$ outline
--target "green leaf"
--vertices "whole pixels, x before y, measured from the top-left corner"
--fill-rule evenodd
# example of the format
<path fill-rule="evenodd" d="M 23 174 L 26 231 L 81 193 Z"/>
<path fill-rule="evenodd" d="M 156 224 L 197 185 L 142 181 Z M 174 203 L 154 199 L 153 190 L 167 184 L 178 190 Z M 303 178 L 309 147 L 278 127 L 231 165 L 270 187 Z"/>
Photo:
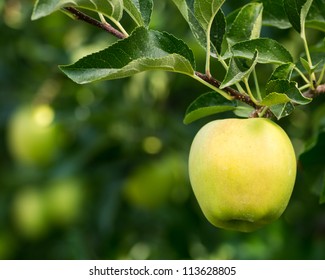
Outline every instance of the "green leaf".
<path fill-rule="evenodd" d="M 229 111 L 235 109 L 237 105 L 237 101 L 231 101 L 226 99 L 219 94 L 215 92 L 209 92 L 200 96 L 195 100 L 191 104 L 188 108 L 186 112 L 185 117 L 183 121 L 186 125 L 190 123 L 201 118 L 214 114 Z"/>
<path fill-rule="evenodd" d="M 274 105 L 269 107 L 269 108 L 271 111 L 275 116 L 278 120 L 289 115 L 293 112 L 295 108 L 293 104 L 290 102 L 287 103 Z"/>
<path fill-rule="evenodd" d="M 290 22 L 295 30 L 299 33 L 304 29 L 305 25 L 305 20 L 307 16 L 310 7 L 313 1 L 314 0 L 284 0 L 284 8 Z"/>
<path fill-rule="evenodd" d="M 323 39 L 320 43 L 316 45 L 311 47 L 310 50 L 311 60 L 312 60 L 314 64 L 311 68 L 308 66 L 307 70 L 309 67 L 314 73 L 320 73 L 322 70 L 324 65 L 325 59 L 325 39 Z M 305 68 L 302 64 L 301 59 L 300 61 L 296 63 L 296 67 L 302 72 L 305 74 L 309 74 Z M 295 78 L 299 76 L 299 75 L 296 71 L 291 74 Z M 305 60 L 307 60 L 306 56 L 301 57 Z"/>
<path fill-rule="evenodd" d="M 275 93 L 280 94 L 284 94 L 288 97 L 290 101 L 295 103 L 298 104 L 303 105 L 307 104 L 311 102 L 311 99 L 303 96 L 300 91 L 297 87 L 295 82 L 286 80 L 272 80 L 268 82 L 266 86 L 265 91 L 267 95 L 263 101 L 268 98 L 268 95 L 272 93 L 273 94 Z M 271 105 L 273 104 L 269 104 L 267 105 Z M 282 102 L 277 102 L 280 103 Z"/>
<path fill-rule="evenodd" d="M 195 38 L 201 46 L 205 49 L 207 44 L 206 36 L 206 32 L 205 31 L 197 19 L 194 14 L 194 0 L 172 0 L 179 10 L 189 25 L 192 32 Z"/>
<path fill-rule="evenodd" d="M 309 75 L 310 74 L 312 73 L 312 70 L 307 60 L 301 57 L 300 56 L 300 61 L 302 65 Z"/>
<path fill-rule="evenodd" d="M 226 0 L 194 0 L 194 14 L 198 21 L 206 32 L 210 33 L 209 31 L 211 27 L 214 18 L 217 13 L 225 1 Z"/>
<path fill-rule="evenodd" d="M 286 29 L 291 27 L 292 26 L 289 21 L 284 9 L 283 4 L 283 0 L 261 0 L 257 2 L 259 2 L 263 3 L 263 24 L 268 26 L 272 26 L 281 29 Z"/>
<path fill-rule="evenodd" d="M 243 59 L 235 57 L 232 57 L 229 64 L 229 67 L 226 74 L 224 79 L 221 84 L 220 88 L 222 89 L 224 88 L 232 85 L 243 80 L 244 78 L 248 78 L 251 73 L 254 69 L 257 63 L 258 57 L 258 52 L 256 52 L 252 60 Z"/>
<path fill-rule="evenodd" d="M 306 27 L 322 31 L 323 32 L 325 32 L 325 19 L 324 21 L 316 20 L 308 20 L 306 23 Z"/>
<path fill-rule="evenodd" d="M 266 106 L 270 106 L 287 103 L 288 101 L 289 103 L 290 99 L 286 94 L 275 92 L 271 92 L 264 98 L 263 99 L 259 104 L 260 105 Z"/>
<path fill-rule="evenodd" d="M 235 19 L 231 25 L 227 33 L 227 40 L 229 45 L 231 46 L 239 42 L 259 38 L 262 24 L 262 17 L 263 5 L 259 3 L 251 3 L 246 5 L 240 10 Z"/>
<path fill-rule="evenodd" d="M 306 27 L 316 29 L 325 32 L 325 0 L 314 0 L 311 6 L 308 14 L 306 20 Z"/>
<path fill-rule="evenodd" d="M 284 5 L 284 8 L 288 18 L 294 29 L 298 31 L 299 34 L 301 30 L 300 20 L 300 17 L 301 9 L 304 4 L 307 1 L 303 0 L 285 0 L 283 1 Z"/>
<path fill-rule="evenodd" d="M 188 14 L 189 12 L 189 8 L 188 4 L 186 0 L 172 0 L 179 10 L 183 16 L 186 21 L 189 22 L 189 18 Z M 194 3 L 194 0 L 190 1 Z"/>
<path fill-rule="evenodd" d="M 266 95 L 263 99 L 259 104 L 260 105 L 269 106 L 273 114 L 279 119 L 288 115 L 295 109 L 293 103 L 304 105 L 310 103 L 311 99 L 304 97 L 296 86 L 296 82 L 291 82 L 287 80 L 272 80 L 267 83 L 265 90 Z"/>
<path fill-rule="evenodd" d="M 133 19 L 137 24 L 139 26 L 148 26 L 150 21 L 153 7 L 153 0 L 123 0 L 124 6 L 124 8 L 126 11 Z"/>
<path fill-rule="evenodd" d="M 305 28 L 305 26 L 306 18 L 308 14 L 310 8 L 313 1 L 314 0 L 307 0 L 305 4 L 302 7 L 300 17 L 300 22 L 301 30 L 300 34 Z"/>
<path fill-rule="evenodd" d="M 59 67 L 65 74 L 74 81 L 78 83 L 86 83 L 104 79 L 116 79 L 126 77 L 144 71 L 158 69 L 162 70 L 182 73 L 192 76 L 194 75 L 195 63 L 193 53 L 184 42 L 167 33 L 163 33 L 156 31 L 148 30 L 144 27 L 138 27 L 128 38 L 121 40 L 101 51 L 85 57 L 73 64 Z"/>
<path fill-rule="evenodd" d="M 291 62 L 293 61 L 291 54 L 281 45 L 276 41 L 272 39 L 266 38 L 259 38 L 251 40 L 237 43 L 238 44 L 233 45 L 231 49 L 233 56 L 245 58 L 249 59 L 253 59 L 256 49 L 258 52 L 258 56 L 257 63 L 270 63 L 281 64 Z M 228 58 L 232 55 L 228 52 L 224 58 Z"/>
<path fill-rule="evenodd" d="M 236 116 L 243 118 L 249 118 L 254 110 L 255 110 L 254 108 L 250 106 L 245 103 L 240 102 L 233 112 Z"/>
<path fill-rule="evenodd" d="M 292 72 L 295 66 L 293 63 L 286 63 L 277 67 L 273 72 L 269 80 L 269 81 L 274 80 L 290 79 Z"/>
<path fill-rule="evenodd" d="M 66 6 L 76 6 L 82 8 L 99 12 L 105 15 L 109 18 L 118 21 L 122 18 L 123 12 L 123 0 L 91 0 L 93 1 L 85 0 L 37 0 L 35 4 L 32 16 L 32 21 L 48 15 Z"/>
<path fill-rule="evenodd" d="M 212 45 L 215 49 L 218 54 L 221 54 L 222 46 L 226 29 L 226 20 L 223 12 L 221 11 L 223 10 L 219 10 L 214 19 L 212 24 L 210 33 L 211 43 Z"/>
<path fill-rule="evenodd" d="M 205 49 L 207 48 L 208 35 L 211 39 L 211 52 L 216 54 L 221 52 L 221 46 L 223 39 L 225 31 L 225 18 L 221 10 L 216 11 L 214 18 L 211 18 L 212 22 L 210 23 L 208 19 L 203 19 L 203 13 L 201 17 L 200 17 L 202 21 L 204 26 L 207 26 L 207 23 L 204 24 L 205 21 L 211 24 L 206 30 L 198 19 L 195 14 L 195 0 L 172 0 L 188 23 L 194 37 L 201 46 Z M 209 7 L 215 8 L 216 6 L 209 1 Z M 213 12 L 209 11 L 210 17 Z M 225 2 L 223 0 L 219 2 Z"/>

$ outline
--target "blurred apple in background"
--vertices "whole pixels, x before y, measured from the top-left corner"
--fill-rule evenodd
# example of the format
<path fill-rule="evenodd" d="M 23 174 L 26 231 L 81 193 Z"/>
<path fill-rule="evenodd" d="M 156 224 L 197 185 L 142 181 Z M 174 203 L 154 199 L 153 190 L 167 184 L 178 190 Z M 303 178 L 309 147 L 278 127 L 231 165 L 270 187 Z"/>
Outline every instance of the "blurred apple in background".
<path fill-rule="evenodd" d="M 55 114 L 54 110 L 49 105 L 43 104 L 41 105 L 26 105 L 18 107 L 11 117 L 8 127 L 8 148 L 14 158 L 19 162 L 23 164 L 40 166 L 49 164 L 55 159 L 63 143 L 62 133 L 57 124 L 54 123 Z"/>
<path fill-rule="evenodd" d="M 32 239 L 36 239 L 41 237 L 47 232 L 48 228 L 48 221 L 46 216 L 45 205 L 43 197 L 41 190 L 33 186 L 27 186 L 15 195 L 12 205 L 12 212 L 13 222 L 19 234 L 27 238 Z"/>
<path fill-rule="evenodd" d="M 148 164 L 145 164 L 135 169 L 134 171 L 126 181 L 124 188 L 124 194 L 127 201 L 132 205 L 145 209 L 153 209 L 161 206 L 168 201 L 181 202 L 187 198 L 189 192 L 186 184 L 187 172 L 186 161 L 180 156 L 176 154 L 170 154 Z"/>
<path fill-rule="evenodd" d="M 49 183 L 47 187 L 44 191 L 44 201 L 46 205 L 46 210 L 47 216 L 49 220 L 52 224 L 63 225 L 67 225 L 72 223 L 77 220 L 80 215 L 85 195 L 83 187 L 81 181 L 75 178 L 61 178 L 53 181 Z"/>

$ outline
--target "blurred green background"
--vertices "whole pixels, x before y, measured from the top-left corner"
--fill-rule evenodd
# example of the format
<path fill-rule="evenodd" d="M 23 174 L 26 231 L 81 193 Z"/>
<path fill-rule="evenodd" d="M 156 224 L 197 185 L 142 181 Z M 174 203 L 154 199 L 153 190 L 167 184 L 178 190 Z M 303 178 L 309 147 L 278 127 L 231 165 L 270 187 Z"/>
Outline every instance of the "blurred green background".
<path fill-rule="evenodd" d="M 280 122 L 291 138 L 298 154 L 304 151 L 305 144 L 312 143 L 311 148 L 298 163 L 298 177 L 292 198 L 285 213 L 278 221 L 254 233 L 237 233 L 214 228 L 203 216 L 190 187 L 187 171 L 187 157 L 192 139 L 200 127 L 213 118 L 207 118 L 185 127 L 182 121 L 186 108 L 196 97 L 208 89 L 184 76 L 157 71 L 140 74 L 126 79 L 83 85 L 76 85 L 60 72 L 57 65 L 71 63 L 86 54 L 103 48 L 116 40 L 111 36 L 85 23 L 74 21 L 60 12 L 35 22 L 31 21 L 32 1 L 22 0 L 0 1 L 0 148 L 0 259 L 325 259 L 325 206 L 319 203 L 319 195 L 324 186 L 325 163 L 324 133 L 318 134 L 325 123 L 324 97 L 319 98 L 305 108 L 299 108 L 289 117 Z M 204 69 L 204 54 L 194 41 L 186 24 L 171 1 L 156 1 L 151 28 L 168 31 L 187 42 L 194 51 L 199 69 Z M 265 35 L 276 38 L 296 55 L 303 49 L 295 32 L 264 28 Z M 321 35 L 314 31 L 310 40 L 317 41 Z M 123 21 L 127 29 L 132 29 L 128 17 Z M 226 11 L 233 8 L 227 4 Z M 225 113 L 222 118 L 232 116 Z M 28 109 L 32 103 L 35 109 Z"/>

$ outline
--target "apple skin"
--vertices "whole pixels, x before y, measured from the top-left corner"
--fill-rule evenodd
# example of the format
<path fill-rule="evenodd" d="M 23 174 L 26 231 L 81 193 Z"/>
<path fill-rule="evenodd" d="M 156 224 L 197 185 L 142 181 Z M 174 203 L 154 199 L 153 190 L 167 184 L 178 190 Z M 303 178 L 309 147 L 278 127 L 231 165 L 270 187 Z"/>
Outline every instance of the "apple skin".
<path fill-rule="evenodd" d="M 289 138 L 282 128 L 270 120 L 262 118 L 252 118 L 250 119 L 228 119 L 212 121 L 201 128 L 193 140 L 189 156 L 189 172 L 190 180 L 194 193 L 205 216 L 215 226 L 225 229 L 246 232 L 251 232 L 279 218 L 284 211 L 291 196 L 295 182 L 296 172 L 296 159 L 294 150 Z"/>

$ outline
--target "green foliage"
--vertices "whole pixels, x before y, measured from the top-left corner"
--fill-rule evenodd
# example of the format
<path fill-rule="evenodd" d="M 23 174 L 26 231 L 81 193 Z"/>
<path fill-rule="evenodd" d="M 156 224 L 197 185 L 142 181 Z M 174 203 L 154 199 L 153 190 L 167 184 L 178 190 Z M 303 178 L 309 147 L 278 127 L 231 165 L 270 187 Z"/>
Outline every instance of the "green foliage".
<path fill-rule="evenodd" d="M 192 52 L 183 42 L 168 34 L 149 30 L 143 27 L 139 27 L 127 38 L 114 44 L 102 51 L 90 55 L 69 66 L 60 66 L 65 74 L 77 83 L 85 83 L 103 79 L 115 79 L 130 76 L 144 71 L 157 69 L 181 73 L 189 75 L 194 75 L 195 64 Z"/>
<path fill-rule="evenodd" d="M 230 86 L 236 86 L 240 95 L 247 95 L 256 105 L 253 111 L 258 107 L 265 107 L 264 111 L 269 110 L 278 119 L 289 115 L 294 110 L 286 110 L 286 114 L 279 113 L 279 105 L 283 108 L 293 108 L 297 104 L 305 104 L 312 100 L 303 97 L 300 88 L 313 88 L 322 81 L 316 81 L 315 71 L 322 60 L 312 61 L 305 35 L 305 28 L 310 8 L 315 11 L 315 5 L 321 5 L 319 1 L 306 1 L 289 0 L 282 3 L 278 1 L 273 2 L 267 1 L 248 3 L 226 17 L 221 9 L 225 1 L 207 1 L 203 0 L 189 1 L 173 0 L 175 4 L 189 25 L 195 38 L 205 50 L 206 54 L 205 73 L 209 78 L 213 69 L 211 58 L 216 57 L 227 71 L 218 89 L 211 82 L 197 78 L 194 57 L 189 47 L 182 41 L 166 33 L 147 29 L 143 27 L 135 29 L 129 37 L 121 24 L 117 24 L 126 38 L 97 53 L 91 54 L 71 65 L 61 67 L 64 73 L 77 83 L 85 83 L 105 79 L 114 79 L 126 77 L 144 71 L 156 69 L 182 73 L 190 76 L 208 86 L 229 100 L 233 98 L 226 88 Z M 307 57 L 299 60 L 310 77 L 306 85 L 300 86 L 292 81 L 287 72 L 295 69 L 294 61 L 289 51 L 278 42 L 270 38 L 260 38 L 263 20 L 264 5 L 266 16 L 266 24 L 285 28 L 289 27 L 288 22 L 300 33 L 304 43 Z M 90 9 L 106 16 L 115 23 L 121 21 L 124 9 L 138 25 L 148 26 L 152 10 L 152 1 L 108 1 L 108 5 L 103 5 L 103 2 L 76 1 L 75 7 Z M 278 90 L 269 90 L 270 85 L 265 85 L 264 93 L 259 92 L 260 88 L 259 81 L 255 72 L 258 64 L 287 64 L 289 70 L 283 72 L 278 70 L 272 80 L 272 85 L 277 84 L 278 89 L 283 87 L 283 83 L 291 84 L 288 95 L 288 89 Z M 36 2 L 33 15 L 34 19 L 44 16 L 68 5 L 68 1 L 47 1 L 43 0 Z M 254 75 L 254 82 L 257 89 L 257 95 L 252 93 L 250 87 L 250 78 Z M 274 10 L 280 10 L 279 15 L 275 16 Z M 239 97 L 240 102 L 244 99 Z"/>
<path fill-rule="evenodd" d="M 231 47 L 231 55 L 229 52 L 224 58 L 235 57 L 239 57 L 249 59 L 253 59 L 256 51 L 258 52 L 257 61 L 258 63 L 269 64 L 278 64 L 292 62 L 292 58 L 289 52 L 282 46 L 276 41 L 268 38 L 260 38 L 256 39 L 251 39 L 253 40 L 239 42 Z"/>
<path fill-rule="evenodd" d="M 231 24 L 228 31 L 227 36 L 227 41 L 230 46 L 242 41 L 259 38 L 262 25 L 262 17 L 263 5 L 259 3 L 252 3 L 245 6 L 240 10 Z"/>

